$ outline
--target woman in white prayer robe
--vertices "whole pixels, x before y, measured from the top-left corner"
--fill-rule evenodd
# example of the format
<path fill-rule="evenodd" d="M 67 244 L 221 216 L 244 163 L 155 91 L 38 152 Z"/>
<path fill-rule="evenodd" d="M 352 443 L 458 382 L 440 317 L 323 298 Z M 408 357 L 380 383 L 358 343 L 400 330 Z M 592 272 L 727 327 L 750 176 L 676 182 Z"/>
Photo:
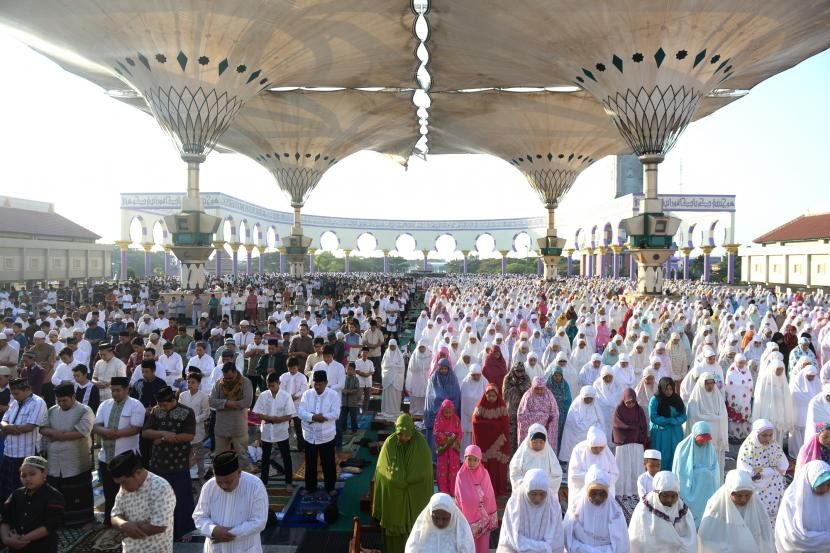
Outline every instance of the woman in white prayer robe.
<path fill-rule="evenodd" d="M 702 359 L 701 362 L 695 364 L 683 380 L 680 387 L 679 393 L 684 402 L 687 403 L 691 396 L 691 394 L 698 379 L 703 373 L 709 373 L 713 375 L 718 388 L 723 392 L 723 370 L 717 362 L 717 356 L 714 350 L 710 348 L 706 348 L 701 355 Z"/>
<path fill-rule="evenodd" d="M 602 424 L 602 415 L 596 403 L 596 390 L 591 386 L 584 386 L 578 396 L 574 398 L 568 411 L 563 431 L 559 452 L 559 459 L 565 462 L 569 461 L 574 447 L 586 438 L 588 430 L 593 426 Z"/>
<path fill-rule="evenodd" d="M 830 550 L 830 492 L 830 465 L 820 460 L 813 460 L 795 472 L 793 481 L 784 493 L 775 526 L 775 545 L 778 553 L 824 553 Z"/>
<path fill-rule="evenodd" d="M 805 424 L 804 441 L 805 443 L 816 434 L 815 428 L 818 423 L 830 423 L 830 384 L 823 384 L 821 392 L 811 399 L 808 404 Z"/>
<path fill-rule="evenodd" d="M 628 354 L 630 364 L 635 374 L 636 375 L 640 375 L 650 364 L 648 355 L 645 349 L 645 345 L 639 340 L 638 340 Z"/>
<path fill-rule="evenodd" d="M 646 421 L 648 425 L 650 419 L 649 410 L 649 405 L 651 398 L 657 394 L 659 387 L 659 383 L 656 377 L 657 372 L 649 368 L 644 371 L 635 388 L 635 391 L 638 405 L 643 408 L 646 416 Z"/>
<path fill-rule="evenodd" d="M 752 420 L 766 419 L 774 425 L 774 440 L 783 448 L 784 439 L 794 428 L 794 418 L 793 404 L 787 381 L 783 359 L 775 357 L 761 370 L 755 385 L 752 412 Z"/>
<path fill-rule="evenodd" d="M 728 417 L 724 398 L 721 392 L 717 387 L 714 377 L 711 373 L 704 372 L 697 380 L 687 404 L 687 420 L 684 425 L 685 435 L 689 435 L 696 422 L 703 421 L 709 423 L 711 429 L 712 443 L 716 450 L 720 471 L 720 479 L 723 480 L 726 452 L 729 448 L 728 437 Z"/>
<path fill-rule="evenodd" d="M 609 493 L 610 477 L 605 471 L 593 465 L 585 475 L 585 486 L 580 497 L 570 503 L 563 522 L 565 547 L 568 553 L 628 553 L 630 549 L 626 522 L 621 507 Z"/>
<path fill-rule="evenodd" d="M 616 381 L 616 376 L 611 366 L 605 365 L 601 367 L 600 376 L 592 384 L 597 393 L 596 402 L 602 416 L 602 429 L 606 436 L 611 436 L 612 422 L 614 412 L 622 398 L 623 389 Z M 612 450 L 616 447 L 612 444 Z"/>
<path fill-rule="evenodd" d="M 567 381 L 572 390 L 580 389 L 579 380 L 580 372 L 585 364 L 591 361 L 592 353 L 587 345 L 587 340 L 578 338 L 575 346 L 570 356 L 569 363 L 569 373 L 574 375 L 573 382 L 569 379 L 569 374 L 565 375 Z"/>
<path fill-rule="evenodd" d="M 758 499 L 750 474 L 740 470 L 732 470 L 726 476 L 725 482 L 707 503 L 698 531 L 698 553 L 775 553 L 773 529 L 762 502 Z"/>
<path fill-rule="evenodd" d="M 613 501 L 616 490 L 616 482 L 619 476 L 619 469 L 614 456 L 608 447 L 606 436 L 599 427 L 593 426 L 588 430 L 586 440 L 576 445 L 571 455 L 568 465 L 568 497 L 569 505 L 582 496 L 586 481 L 586 475 L 589 469 L 595 465 L 602 469 L 607 473 L 609 479 L 608 486 Z"/>
<path fill-rule="evenodd" d="M 544 368 L 539 361 L 539 356 L 534 352 L 530 352 L 527 357 L 527 361 L 525 363 L 525 370 L 528 376 L 532 380 L 535 376 L 543 377 L 545 372 Z"/>
<path fill-rule="evenodd" d="M 405 361 L 395 339 L 390 339 L 388 345 L 381 362 L 383 389 L 381 409 L 382 413 L 387 415 L 396 416 L 400 414 L 401 410 L 401 398 L 404 387 L 405 379 Z"/>
<path fill-rule="evenodd" d="M 452 497 L 444 493 L 436 493 L 417 517 L 405 546 L 405 553 L 475 553 L 475 545 L 469 524 Z"/>
<path fill-rule="evenodd" d="M 694 518 L 679 494 L 680 485 L 677 476 L 669 471 L 660 471 L 653 478 L 653 490 L 647 494 L 634 510 L 628 530 L 631 553 L 695 553 L 697 549 L 697 538 Z"/>
<path fill-rule="evenodd" d="M 531 469 L 525 473 L 520 485 L 514 489 L 504 511 L 498 545 L 496 553 L 563 553 L 564 537 L 561 509 L 556 492 L 549 490 L 548 477 L 541 469 Z"/>
<path fill-rule="evenodd" d="M 470 368 L 469 372 L 460 385 L 461 391 L 461 406 L 460 419 L 462 431 L 462 439 L 460 451 L 463 453 L 466 449 L 466 447 L 472 444 L 472 416 L 478 403 L 481 399 L 489 382 L 482 374 L 481 366 L 477 364 L 473 364 Z"/>
<path fill-rule="evenodd" d="M 804 443 L 804 439 L 807 411 L 810 400 L 822 391 L 818 375 L 818 371 L 815 366 L 810 365 L 790 380 L 789 387 L 793 405 L 793 430 L 789 433 L 788 444 L 788 456 L 795 458 Z"/>
<path fill-rule="evenodd" d="M 541 360 L 542 364 L 546 367 L 550 365 L 558 357 L 559 353 L 562 353 L 562 349 L 560 345 L 555 336 L 550 339 L 550 340 L 542 355 Z"/>
<path fill-rule="evenodd" d="M 513 490 L 518 489 L 526 473 L 531 469 L 540 469 L 548 475 L 550 491 L 557 498 L 562 476 L 561 466 L 551 445 L 548 441 L 547 431 L 543 425 L 535 423 L 529 427 L 528 432 L 511 459 L 509 466 L 509 474 Z"/>
<path fill-rule="evenodd" d="M 418 342 L 418 346 L 410 358 L 409 365 L 405 380 L 405 387 L 410 396 L 410 415 L 423 415 L 426 393 L 427 382 L 432 366 L 432 354 L 428 347 L 427 341 L 423 339 Z"/>
<path fill-rule="evenodd" d="M 625 353 L 621 353 L 616 364 L 613 367 L 615 377 L 615 381 L 619 384 L 621 388 L 635 388 L 639 380 L 636 376 L 630 361 L 629 355 Z"/>

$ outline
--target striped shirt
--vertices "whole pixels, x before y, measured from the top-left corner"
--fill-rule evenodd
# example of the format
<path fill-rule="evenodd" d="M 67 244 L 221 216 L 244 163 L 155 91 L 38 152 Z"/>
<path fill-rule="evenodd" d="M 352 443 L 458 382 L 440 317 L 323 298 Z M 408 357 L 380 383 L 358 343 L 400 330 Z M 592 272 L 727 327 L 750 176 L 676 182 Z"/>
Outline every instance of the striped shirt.
<path fill-rule="evenodd" d="M 5 439 L 5 448 L 4 453 L 5 457 L 20 458 L 35 455 L 40 445 L 40 436 L 39 427 L 46 425 L 47 407 L 43 399 L 38 396 L 32 394 L 20 404 L 13 398 L 6 412 L 3 417 L 3 421 L 13 425 L 19 425 L 32 424 L 36 426 L 34 430 L 18 435 L 6 434 Z"/>

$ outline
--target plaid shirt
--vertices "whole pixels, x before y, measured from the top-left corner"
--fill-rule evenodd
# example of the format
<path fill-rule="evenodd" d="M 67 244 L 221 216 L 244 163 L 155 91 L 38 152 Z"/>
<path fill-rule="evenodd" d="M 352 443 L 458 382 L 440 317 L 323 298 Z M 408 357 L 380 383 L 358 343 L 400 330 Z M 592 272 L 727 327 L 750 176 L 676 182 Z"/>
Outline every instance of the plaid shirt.
<path fill-rule="evenodd" d="M 18 435 L 5 435 L 5 448 L 4 453 L 5 457 L 20 458 L 35 455 L 40 445 L 40 438 L 39 427 L 46 425 L 47 407 L 43 399 L 36 395 L 32 394 L 20 405 L 16 400 L 12 399 L 2 420 L 10 424 L 17 425 L 33 424 L 37 427 L 33 431 Z"/>

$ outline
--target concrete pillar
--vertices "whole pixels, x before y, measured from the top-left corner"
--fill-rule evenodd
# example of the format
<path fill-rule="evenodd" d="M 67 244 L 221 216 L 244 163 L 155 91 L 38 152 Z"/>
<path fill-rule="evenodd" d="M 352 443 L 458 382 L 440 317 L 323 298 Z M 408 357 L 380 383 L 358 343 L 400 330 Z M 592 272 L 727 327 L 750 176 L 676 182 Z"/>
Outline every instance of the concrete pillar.
<path fill-rule="evenodd" d="M 595 276 L 595 250 L 592 248 L 587 248 L 587 275 L 590 279 Z"/>
<path fill-rule="evenodd" d="M 387 275 L 390 271 L 389 260 L 389 256 L 390 250 L 386 249 L 384 249 L 383 251 L 382 249 L 383 255 L 383 273 Z M 426 259 L 425 262 L 426 264 Z"/>
<path fill-rule="evenodd" d="M 314 274 L 315 272 L 315 255 L 316 249 L 312 248 L 308 248 L 309 262 L 309 274 Z"/>
<path fill-rule="evenodd" d="M 232 250 L 232 274 L 237 277 L 238 274 L 239 249 L 241 244 L 238 242 L 231 242 L 230 246 Z"/>
<path fill-rule="evenodd" d="M 612 252 L 612 275 L 614 279 L 619 278 L 620 274 L 620 266 L 622 247 L 620 246 L 611 246 Z"/>
<path fill-rule="evenodd" d="M 507 273 L 507 255 L 509 252 L 509 250 L 500 250 L 499 252 L 501 255 L 501 274 L 504 275 Z"/>
<path fill-rule="evenodd" d="M 347 274 L 351 273 L 350 272 L 350 255 L 352 250 L 350 249 L 344 249 L 344 272 Z"/>
<path fill-rule="evenodd" d="M 245 244 L 246 256 L 246 275 L 251 275 L 253 271 L 252 262 L 252 252 L 254 248 L 254 244 Z"/>
<path fill-rule="evenodd" d="M 734 284 L 735 278 L 735 259 L 739 245 L 737 244 L 728 244 L 724 246 L 727 252 L 727 284 Z M 806 265 L 808 280 L 811 274 L 810 265 L 808 255 L 808 261 Z M 807 285 L 809 286 L 809 279 Z"/>
<path fill-rule="evenodd" d="M 222 258 L 224 254 L 224 249 L 225 241 L 218 240 L 213 242 L 215 253 L 215 271 L 217 276 L 220 276 L 222 273 Z"/>
<path fill-rule="evenodd" d="M 629 278 L 632 280 L 637 280 L 637 276 L 638 270 L 637 263 L 634 255 L 630 253 L 629 258 Z"/>
<path fill-rule="evenodd" d="M 463 256 L 463 274 L 467 274 L 468 272 L 468 258 L 470 251 L 468 250 L 461 250 L 461 252 Z"/>
<path fill-rule="evenodd" d="M 164 276 L 170 276 L 171 270 L 171 251 L 172 251 L 170 246 L 164 245 L 164 261 L 163 266 Z"/>
<path fill-rule="evenodd" d="M 286 257 L 286 251 L 285 247 L 281 246 L 278 249 L 279 256 L 279 260 L 278 269 L 279 274 L 285 274 L 286 268 L 285 255 Z"/>
<path fill-rule="evenodd" d="M 150 243 L 143 243 L 142 246 L 144 250 L 144 277 L 146 278 L 150 277 L 152 273 L 151 268 L 151 250 L 154 244 Z"/>
<path fill-rule="evenodd" d="M 426 271 L 425 272 L 429 270 L 428 258 L 429 250 L 421 250 L 423 257 L 423 271 Z"/>
<path fill-rule="evenodd" d="M 544 273 L 544 264 L 541 256 L 540 256 L 538 257 L 537 258 L 537 276 L 541 277 Z"/>
<path fill-rule="evenodd" d="M 690 264 L 690 258 L 691 248 L 685 247 L 680 250 L 683 256 L 683 277 L 682 275 L 683 280 L 689 280 Z"/>
<path fill-rule="evenodd" d="M 713 247 L 709 246 L 705 246 L 702 248 L 703 252 L 703 278 L 704 282 L 709 282 L 711 278 L 711 274 L 710 257 Z"/>
<path fill-rule="evenodd" d="M 120 263 L 119 280 L 124 281 L 128 280 L 128 249 L 130 242 L 129 240 L 120 240 L 115 242 L 119 248 L 120 254 Z M 48 270 L 49 259 L 47 255 L 46 262 L 46 272 Z"/>
<path fill-rule="evenodd" d="M 573 263 L 572 256 L 575 250 L 573 249 L 567 249 L 566 252 L 567 269 L 566 270 L 566 277 L 570 278 L 572 275 L 573 267 Z"/>
<path fill-rule="evenodd" d="M 258 262 L 258 273 L 262 275 L 265 271 L 265 250 L 262 246 L 258 248 L 259 253 Z"/>
<path fill-rule="evenodd" d="M 598 247 L 599 259 L 599 267 L 598 276 L 602 278 L 606 277 L 608 273 L 608 258 L 607 254 L 609 250 L 608 251 L 608 247 L 602 246 Z"/>

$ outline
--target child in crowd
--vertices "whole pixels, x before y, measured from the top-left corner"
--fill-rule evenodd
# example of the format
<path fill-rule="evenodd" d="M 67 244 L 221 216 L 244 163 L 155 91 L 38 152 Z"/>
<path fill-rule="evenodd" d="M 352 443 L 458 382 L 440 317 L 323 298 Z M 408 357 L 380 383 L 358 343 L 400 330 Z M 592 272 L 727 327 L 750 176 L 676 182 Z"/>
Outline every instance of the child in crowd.
<path fill-rule="evenodd" d="M 347 417 L 351 422 L 351 432 L 357 432 L 358 428 L 357 416 L 362 397 L 362 392 L 356 372 L 356 366 L 355 362 L 349 362 L 346 369 L 346 376 L 344 388 L 342 392 L 340 421 L 339 422 L 340 427 L 345 433 L 347 422 Z"/>
<path fill-rule="evenodd" d="M 661 460 L 662 456 L 660 451 L 652 449 L 644 450 L 644 466 L 646 470 L 638 477 L 637 484 L 638 494 L 641 500 L 647 496 L 653 489 L 653 478 L 661 469 Z"/>
<path fill-rule="evenodd" d="M 57 529 L 63 526 L 63 520 L 65 500 L 62 494 L 46 482 L 47 478 L 47 460 L 37 456 L 30 456 L 25 458 L 20 468 L 20 479 L 23 487 L 16 489 L 5 502 L 3 510 L 3 521 L 0 527 L 0 536 L 4 545 L 13 550 L 35 553 L 55 553 L 58 549 Z"/>

